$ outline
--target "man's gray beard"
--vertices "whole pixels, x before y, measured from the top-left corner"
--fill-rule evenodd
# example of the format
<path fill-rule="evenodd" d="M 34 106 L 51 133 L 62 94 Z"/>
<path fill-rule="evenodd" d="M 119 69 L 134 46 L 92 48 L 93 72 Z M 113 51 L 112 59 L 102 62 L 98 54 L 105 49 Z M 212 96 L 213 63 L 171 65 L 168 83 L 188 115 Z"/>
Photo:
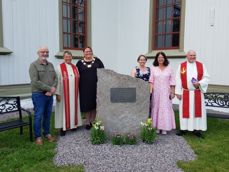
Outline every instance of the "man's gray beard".
<path fill-rule="evenodd" d="M 41 61 L 42 60 L 46 61 L 48 57 L 49 56 L 45 57 L 41 57 Z"/>

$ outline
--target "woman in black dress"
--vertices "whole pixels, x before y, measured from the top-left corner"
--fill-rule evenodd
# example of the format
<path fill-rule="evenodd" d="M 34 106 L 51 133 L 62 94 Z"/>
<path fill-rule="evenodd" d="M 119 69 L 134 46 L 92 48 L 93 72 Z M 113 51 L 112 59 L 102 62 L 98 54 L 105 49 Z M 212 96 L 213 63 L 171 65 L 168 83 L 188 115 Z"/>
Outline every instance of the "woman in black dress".
<path fill-rule="evenodd" d="M 78 61 L 76 65 L 79 71 L 80 77 L 79 86 L 80 104 L 81 112 L 87 113 L 86 114 L 86 129 L 90 129 L 92 125 L 92 123 L 95 119 L 96 115 L 96 100 L 97 80 L 97 68 L 104 68 L 104 66 L 102 62 L 99 58 L 93 57 L 93 52 L 91 47 L 86 47 L 83 51 L 84 55 L 83 59 Z"/>

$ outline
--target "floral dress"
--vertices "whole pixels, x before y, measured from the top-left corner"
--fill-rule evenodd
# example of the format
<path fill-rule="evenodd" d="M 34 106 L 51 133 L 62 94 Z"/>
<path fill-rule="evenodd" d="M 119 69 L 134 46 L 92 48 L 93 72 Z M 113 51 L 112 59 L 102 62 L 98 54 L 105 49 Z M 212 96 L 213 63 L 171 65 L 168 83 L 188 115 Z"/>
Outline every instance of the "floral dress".
<path fill-rule="evenodd" d="M 149 67 L 146 67 L 146 71 L 141 71 L 139 67 L 137 66 L 135 67 L 136 71 L 136 76 L 134 77 L 139 78 L 143 80 L 148 82 L 150 77 L 150 72 L 151 74 L 150 69 Z M 150 119 L 151 115 L 151 103 L 152 95 L 150 95 L 150 101 L 149 110 L 149 114 L 148 116 Z"/>
<path fill-rule="evenodd" d="M 136 76 L 134 77 L 139 78 L 145 81 L 149 81 L 150 75 L 150 68 L 148 67 L 146 67 L 147 70 L 143 72 L 144 71 L 141 71 L 139 67 L 136 66 L 135 69 L 136 67 Z"/>
<path fill-rule="evenodd" d="M 151 116 L 153 120 L 153 126 L 157 128 L 159 130 L 163 130 L 168 131 L 174 129 L 175 129 L 175 121 L 174 112 L 172 106 L 172 101 L 169 97 L 170 93 L 170 86 L 175 85 L 175 80 L 172 69 L 168 66 L 164 69 L 162 70 L 158 67 L 153 66 L 151 69 L 151 73 L 149 81 L 153 86 L 153 91 L 151 108 Z"/>

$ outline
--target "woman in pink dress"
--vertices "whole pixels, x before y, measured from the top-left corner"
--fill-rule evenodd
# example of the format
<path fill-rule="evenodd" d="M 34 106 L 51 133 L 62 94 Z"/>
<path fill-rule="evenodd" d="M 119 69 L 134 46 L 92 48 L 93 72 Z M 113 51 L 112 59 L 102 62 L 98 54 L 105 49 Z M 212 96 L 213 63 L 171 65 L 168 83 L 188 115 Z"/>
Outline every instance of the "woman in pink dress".
<path fill-rule="evenodd" d="M 153 100 L 151 106 L 151 115 L 153 122 L 153 127 L 157 128 L 157 133 L 167 134 L 167 130 L 168 131 L 175 129 L 175 121 L 174 112 L 172 106 L 172 100 L 175 96 L 175 80 L 172 69 L 170 68 L 168 59 L 167 58 L 164 52 L 158 52 L 156 55 L 155 59 L 151 68 L 151 73 L 149 81 L 150 83 L 150 94 L 151 92 L 153 97 L 152 100 Z"/>

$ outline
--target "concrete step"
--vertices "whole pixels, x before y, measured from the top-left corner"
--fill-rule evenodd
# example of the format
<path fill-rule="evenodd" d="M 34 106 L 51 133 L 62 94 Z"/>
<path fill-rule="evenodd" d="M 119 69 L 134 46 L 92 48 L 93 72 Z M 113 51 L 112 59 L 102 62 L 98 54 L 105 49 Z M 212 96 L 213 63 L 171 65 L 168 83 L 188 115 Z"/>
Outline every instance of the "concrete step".
<path fill-rule="evenodd" d="M 214 85 L 210 84 L 208 87 L 207 93 L 208 92 L 218 92 L 225 93 L 229 93 L 229 85 Z"/>
<path fill-rule="evenodd" d="M 31 96 L 31 85 L 29 84 L 19 84 L 17 85 L 6 85 L 0 86 L 0 96 L 20 96 L 22 100 L 23 99 L 30 98 Z"/>

